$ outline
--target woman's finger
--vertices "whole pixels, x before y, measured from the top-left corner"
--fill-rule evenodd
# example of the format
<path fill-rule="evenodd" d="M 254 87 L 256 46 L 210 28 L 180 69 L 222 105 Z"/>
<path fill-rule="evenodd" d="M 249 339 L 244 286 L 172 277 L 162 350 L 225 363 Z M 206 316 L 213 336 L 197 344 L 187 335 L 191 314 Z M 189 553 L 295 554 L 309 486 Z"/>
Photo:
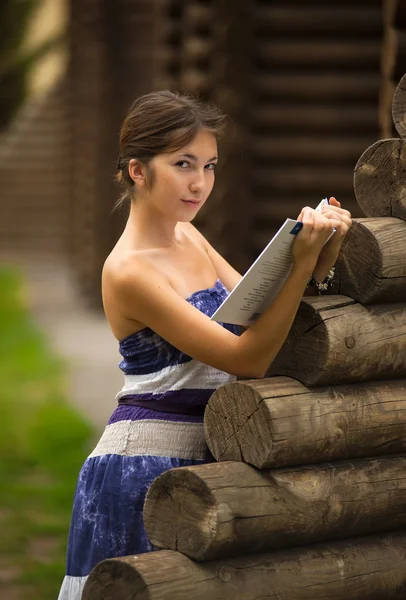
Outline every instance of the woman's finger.
<path fill-rule="evenodd" d="M 328 208 L 325 209 L 322 214 L 328 218 L 339 219 L 349 227 L 350 227 L 352 223 L 351 216 L 349 212 L 342 209 L 331 207 L 330 209 Z"/>
<path fill-rule="evenodd" d="M 327 211 L 322 215 L 324 216 L 330 220 L 334 220 L 342 222 L 345 222 L 346 220 L 345 216 L 331 210 L 332 211 Z"/>
<path fill-rule="evenodd" d="M 341 203 L 334 197 L 330 197 L 328 202 L 330 206 L 334 206 L 341 207 Z"/>
<path fill-rule="evenodd" d="M 316 212 L 309 208 L 305 208 L 303 212 L 303 223 L 307 225 L 308 226 L 314 227 L 315 213 Z"/>
<path fill-rule="evenodd" d="M 298 221 L 302 221 L 304 216 L 304 215 L 307 211 L 312 212 L 313 209 L 311 207 L 307 206 L 304 206 L 301 211 L 297 218 Z"/>
<path fill-rule="evenodd" d="M 332 211 L 340 215 L 343 215 L 348 217 L 351 218 L 351 213 L 345 209 L 342 208 L 337 206 L 329 205 L 324 205 L 322 208 L 321 213 L 323 214 L 327 211 Z"/>

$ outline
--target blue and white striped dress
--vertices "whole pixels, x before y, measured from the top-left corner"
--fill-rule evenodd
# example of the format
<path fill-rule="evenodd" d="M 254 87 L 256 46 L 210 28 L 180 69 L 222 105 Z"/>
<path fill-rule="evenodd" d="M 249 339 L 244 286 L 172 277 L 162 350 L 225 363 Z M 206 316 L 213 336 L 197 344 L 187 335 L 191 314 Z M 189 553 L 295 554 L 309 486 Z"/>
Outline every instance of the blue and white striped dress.
<path fill-rule="evenodd" d="M 92 568 L 103 559 L 145 552 L 153 550 L 143 525 L 143 505 L 146 492 L 153 480 L 167 469 L 213 461 L 205 442 L 203 430 L 203 417 L 204 409 L 213 391 L 223 384 L 235 380 L 234 376 L 199 362 L 178 350 L 150 329 L 146 328 L 121 340 L 119 347 L 123 359 L 119 365 L 125 375 L 125 384 L 117 396 L 118 406 L 112 415 L 99 442 L 82 467 L 76 488 L 67 557 L 67 571 L 58 600 L 80 600 L 86 579 Z M 186 300 L 210 317 L 229 294 L 218 279 L 214 286 L 194 293 Z M 238 336 L 238 326 L 224 325 L 228 329 Z"/>

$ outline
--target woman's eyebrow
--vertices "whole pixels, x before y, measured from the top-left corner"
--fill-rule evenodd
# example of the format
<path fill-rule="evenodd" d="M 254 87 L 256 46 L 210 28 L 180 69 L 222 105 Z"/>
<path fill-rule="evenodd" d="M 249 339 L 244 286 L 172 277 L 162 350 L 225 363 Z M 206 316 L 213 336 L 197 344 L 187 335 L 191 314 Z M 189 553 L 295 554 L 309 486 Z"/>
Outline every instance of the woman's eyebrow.
<path fill-rule="evenodd" d="M 185 153 L 180 155 L 188 158 L 196 162 L 198 161 L 198 159 L 195 155 L 191 154 L 187 154 Z M 213 160 L 217 160 L 217 156 L 215 156 L 206 161 L 207 162 L 212 162 Z"/>

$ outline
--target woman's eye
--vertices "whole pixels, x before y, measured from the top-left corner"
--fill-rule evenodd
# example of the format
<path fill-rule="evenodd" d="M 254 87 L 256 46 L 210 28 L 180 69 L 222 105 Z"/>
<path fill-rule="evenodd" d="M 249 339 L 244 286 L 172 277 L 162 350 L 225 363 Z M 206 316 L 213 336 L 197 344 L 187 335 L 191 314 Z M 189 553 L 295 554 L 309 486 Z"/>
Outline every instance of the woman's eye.
<path fill-rule="evenodd" d="M 215 170 L 216 164 L 217 163 L 208 163 L 210 164 L 206 165 L 206 169 L 209 170 Z"/>
<path fill-rule="evenodd" d="M 176 165 L 182 168 L 186 168 L 190 166 L 189 165 L 188 161 L 179 161 Z"/>

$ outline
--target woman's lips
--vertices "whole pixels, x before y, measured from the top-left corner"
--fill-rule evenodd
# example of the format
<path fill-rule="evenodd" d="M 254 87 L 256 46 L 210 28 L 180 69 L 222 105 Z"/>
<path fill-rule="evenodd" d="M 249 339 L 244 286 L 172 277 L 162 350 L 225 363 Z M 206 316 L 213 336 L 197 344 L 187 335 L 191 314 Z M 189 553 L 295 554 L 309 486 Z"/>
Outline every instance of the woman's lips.
<path fill-rule="evenodd" d="M 200 203 L 200 200 L 186 199 L 182 199 L 182 202 L 186 203 L 190 205 L 196 205 Z"/>

